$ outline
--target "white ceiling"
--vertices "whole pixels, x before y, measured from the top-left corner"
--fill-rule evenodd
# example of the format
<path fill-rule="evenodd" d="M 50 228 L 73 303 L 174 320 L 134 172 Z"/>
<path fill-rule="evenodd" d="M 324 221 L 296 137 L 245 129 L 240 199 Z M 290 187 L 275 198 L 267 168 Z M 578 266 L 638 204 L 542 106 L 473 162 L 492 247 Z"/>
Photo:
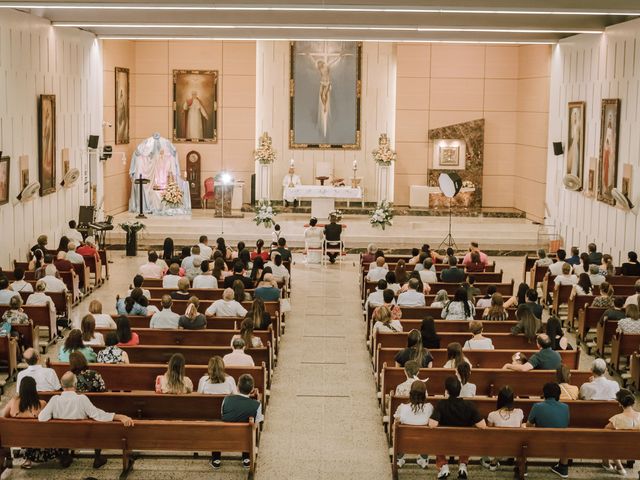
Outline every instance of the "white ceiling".
<path fill-rule="evenodd" d="M 0 8 L 16 8 L 51 20 L 54 25 L 79 27 L 104 37 L 167 38 L 322 39 L 417 41 L 508 42 L 552 42 L 579 33 L 601 33 L 605 27 L 640 16 L 640 0 L 468 0 L 458 1 L 434 0 L 334 0 L 327 2 L 308 0 L 287 1 L 261 0 L 247 0 L 220 2 L 197 0 L 182 2 L 175 0 L 138 0 L 131 2 L 108 0 L 86 0 L 64 1 L 31 0 L 15 1 L 0 0 Z"/>

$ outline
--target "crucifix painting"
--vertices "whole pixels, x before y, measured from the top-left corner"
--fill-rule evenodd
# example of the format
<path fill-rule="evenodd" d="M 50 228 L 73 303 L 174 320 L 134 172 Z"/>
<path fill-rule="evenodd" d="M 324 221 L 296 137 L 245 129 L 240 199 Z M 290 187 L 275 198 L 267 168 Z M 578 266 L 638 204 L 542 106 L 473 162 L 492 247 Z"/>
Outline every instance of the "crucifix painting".
<path fill-rule="evenodd" d="M 361 80 L 361 58 L 362 44 L 357 42 L 300 41 L 290 43 L 291 66 L 290 71 L 290 148 L 355 149 L 360 148 L 360 102 Z"/>

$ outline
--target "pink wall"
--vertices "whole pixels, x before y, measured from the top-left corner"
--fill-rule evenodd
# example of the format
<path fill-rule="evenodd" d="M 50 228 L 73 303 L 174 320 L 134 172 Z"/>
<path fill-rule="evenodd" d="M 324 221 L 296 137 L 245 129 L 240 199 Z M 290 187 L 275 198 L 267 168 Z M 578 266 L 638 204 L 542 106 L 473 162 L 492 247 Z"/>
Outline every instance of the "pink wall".
<path fill-rule="evenodd" d="M 130 183 L 126 175 L 131 154 L 139 142 L 157 132 L 170 139 L 173 122 L 172 95 L 172 75 L 174 69 L 218 70 L 220 76 L 218 83 L 218 142 L 213 144 L 196 144 L 176 143 L 182 171 L 185 167 L 185 155 L 192 150 L 199 151 L 202 159 L 202 180 L 224 169 L 229 170 L 237 180 L 245 180 L 245 203 L 250 199 L 250 177 L 254 169 L 252 153 L 255 143 L 255 42 L 229 41 L 104 41 L 105 61 L 105 113 L 113 120 L 114 108 L 113 66 L 129 67 L 131 71 L 131 144 L 125 148 L 127 155 L 127 163 L 124 167 L 119 158 L 109 164 L 109 173 L 116 182 L 110 183 L 107 178 L 105 210 L 113 212 L 123 211 L 128 201 Z M 114 129 L 110 129 L 111 141 Z"/>

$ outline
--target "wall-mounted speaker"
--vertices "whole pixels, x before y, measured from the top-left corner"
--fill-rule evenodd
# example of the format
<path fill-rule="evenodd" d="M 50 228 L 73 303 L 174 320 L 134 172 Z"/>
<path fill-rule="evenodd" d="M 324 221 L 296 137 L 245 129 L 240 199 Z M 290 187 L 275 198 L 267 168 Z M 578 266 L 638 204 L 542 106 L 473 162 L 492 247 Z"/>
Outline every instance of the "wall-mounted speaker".
<path fill-rule="evenodd" d="M 99 144 L 99 136 L 95 135 L 90 135 L 89 138 L 88 144 L 88 148 L 95 149 L 97 149 Z"/>
<path fill-rule="evenodd" d="M 563 154 L 564 152 L 563 146 L 561 142 L 553 142 L 553 147 L 554 155 L 558 156 Z"/>

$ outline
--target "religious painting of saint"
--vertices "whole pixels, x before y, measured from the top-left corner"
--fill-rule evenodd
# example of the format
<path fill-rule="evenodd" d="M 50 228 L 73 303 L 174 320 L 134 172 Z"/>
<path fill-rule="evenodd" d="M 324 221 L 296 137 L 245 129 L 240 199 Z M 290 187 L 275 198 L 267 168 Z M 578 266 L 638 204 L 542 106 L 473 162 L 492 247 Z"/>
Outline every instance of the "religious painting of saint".
<path fill-rule="evenodd" d="M 56 192 L 56 106 L 55 95 L 40 95 L 38 114 L 38 133 L 39 155 L 39 170 L 40 196 Z"/>
<path fill-rule="evenodd" d="M 115 67 L 115 125 L 116 129 L 115 136 L 115 144 L 129 144 L 129 132 L 130 116 L 129 112 L 130 98 L 129 94 L 130 90 L 129 81 L 129 69 L 125 68 Z"/>
<path fill-rule="evenodd" d="M 6 204 L 9 200 L 10 178 L 10 157 L 6 156 L 0 158 L 0 205 Z"/>
<path fill-rule="evenodd" d="M 620 99 L 602 99 L 601 116 L 600 157 L 599 167 L 597 199 L 611 205 L 616 204 L 610 190 L 617 186 L 618 162 L 618 141 L 620 110 Z"/>
<path fill-rule="evenodd" d="M 182 70 L 173 70 L 173 106 L 174 110 L 173 141 L 184 143 L 196 143 L 200 142 L 215 143 L 217 139 L 217 87 L 218 71 Z"/>
<path fill-rule="evenodd" d="M 290 131 L 289 138 L 290 148 L 343 149 L 360 149 L 360 119 L 362 42 L 324 41 L 297 41 L 290 43 Z"/>
<path fill-rule="evenodd" d="M 575 176 L 579 178 L 581 183 L 583 179 L 584 163 L 584 148 L 585 140 L 584 136 L 585 124 L 585 102 L 570 102 L 568 105 L 568 128 L 566 166 L 566 174 Z"/>
<path fill-rule="evenodd" d="M 596 194 L 596 180 L 598 169 L 598 157 L 590 157 L 589 161 L 589 165 L 587 177 L 587 186 L 584 192 L 585 196 L 594 197 Z"/>

